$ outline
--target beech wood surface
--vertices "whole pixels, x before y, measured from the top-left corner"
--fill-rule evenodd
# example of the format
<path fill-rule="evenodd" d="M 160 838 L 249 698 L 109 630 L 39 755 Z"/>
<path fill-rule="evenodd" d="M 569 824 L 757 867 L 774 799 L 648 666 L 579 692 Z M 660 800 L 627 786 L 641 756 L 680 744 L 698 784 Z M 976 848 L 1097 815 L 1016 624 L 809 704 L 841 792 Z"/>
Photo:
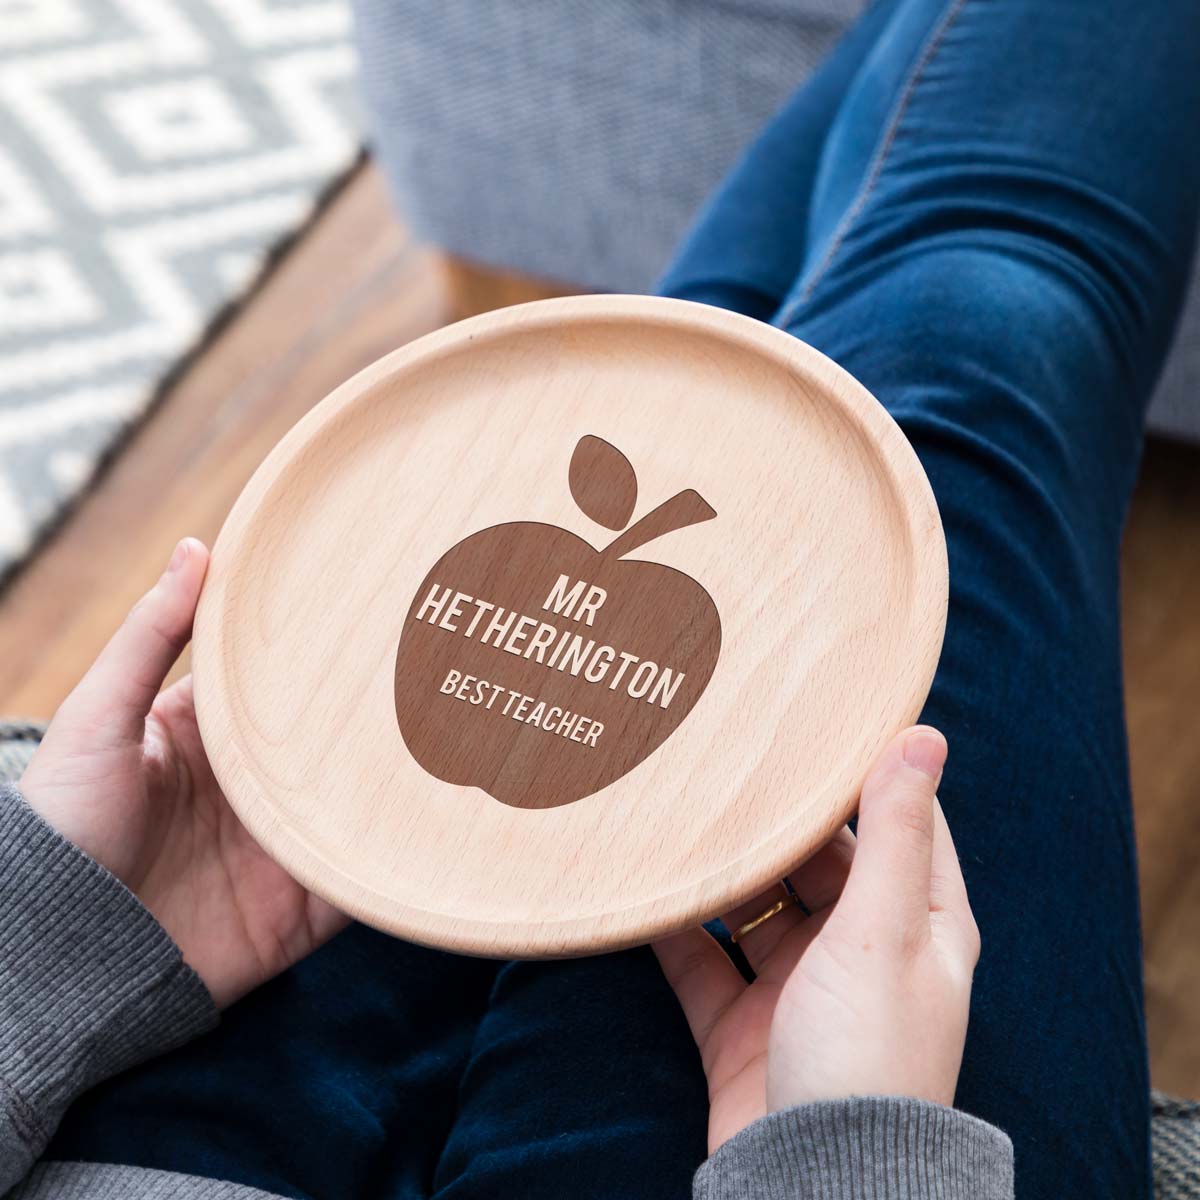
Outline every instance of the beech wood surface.
<path fill-rule="evenodd" d="M 278 271 L 170 389 L 161 406 L 56 534 L 0 594 L 0 713 L 46 719 L 83 673 L 137 596 L 154 581 L 176 538 L 190 532 L 211 540 L 252 470 L 286 429 L 332 386 L 396 345 L 456 318 L 572 290 L 416 250 L 389 209 L 377 170 L 363 169 L 287 255 Z M 1200 648 L 1200 448 L 1151 441 L 1132 509 L 1121 562 L 1125 667 L 1145 936 L 1147 1009 L 1152 1079 L 1156 1086 L 1180 1095 L 1200 1095 L 1200 879 L 1193 867 L 1200 853 L 1200 741 L 1194 735 Z"/>
<path fill-rule="evenodd" d="M 915 455 L 893 421 L 862 387 L 818 352 L 766 325 L 703 306 L 647 297 L 574 297 L 511 308 L 442 330 L 388 356 L 341 386 L 282 439 L 239 498 L 218 539 L 196 622 L 193 661 L 201 733 L 225 792 L 252 834 L 300 880 L 355 917 L 410 939 L 468 953 L 523 957 L 585 953 L 634 944 L 715 915 L 769 884 L 824 842 L 853 812 L 862 778 L 884 742 L 919 713 L 936 665 L 946 617 L 946 550 L 933 496 Z M 567 674 L 525 653 L 543 616 L 565 637 L 616 610 L 629 647 L 666 646 L 651 663 L 643 653 L 622 703 L 594 741 L 524 724 L 518 749 L 478 755 L 464 743 L 511 720 L 446 691 L 446 646 L 481 653 L 512 692 L 508 666 L 528 668 L 524 687 L 558 687 Z M 438 586 L 491 597 L 528 616 L 529 642 L 483 645 Z M 691 595 L 710 596 L 720 620 L 719 658 L 680 720 L 652 721 L 681 694 L 663 664 L 685 676 L 713 650 L 709 614 Z M 581 582 L 609 544 L 616 553 L 590 612 L 544 595 L 553 583 Z M 535 566 L 505 575 L 512 541 L 477 562 L 447 553 L 502 528 Z M 616 674 L 594 682 L 595 657 L 562 704 L 580 714 L 616 693 Z M 624 457 L 612 504 L 594 501 L 595 439 Z M 444 743 L 436 763 L 406 725 L 427 707 L 427 735 Z M 524 807 L 517 783 L 540 787 L 552 776 L 564 790 Z M 566 743 L 592 765 L 583 786 L 561 764 Z M 397 647 L 439 619 L 423 650 L 406 660 Z M 577 506 L 581 498 L 609 525 L 633 521 L 617 538 Z M 625 589 L 639 597 L 634 611 L 619 606 Z"/>

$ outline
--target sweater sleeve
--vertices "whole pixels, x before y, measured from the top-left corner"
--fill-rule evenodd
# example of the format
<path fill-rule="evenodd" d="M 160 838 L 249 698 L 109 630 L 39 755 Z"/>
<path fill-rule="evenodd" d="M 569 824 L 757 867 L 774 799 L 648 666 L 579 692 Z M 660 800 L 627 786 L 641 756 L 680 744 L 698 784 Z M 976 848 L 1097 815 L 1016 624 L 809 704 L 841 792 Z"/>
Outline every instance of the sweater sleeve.
<path fill-rule="evenodd" d="M 855 1097 L 847 1099 L 817 1102 L 770 1114 L 752 1124 L 719 1148 L 699 1170 L 694 1181 L 693 1200 L 916 1200 L 927 1197 L 943 1200 L 1013 1200 L 1013 1147 L 1007 1135 L 988 1123 L 960 1111 L 924 1101 L 899 1097 Z"/>
<path fill-rule="evenodd" d="M 77 1095 L 108 1077 L 185 1042 L 216 1025 L 217 1012 L 209 994 L 167 933 L 124 885 L 44 822 L 11 786 L 0 786 L 0 1196 L 22 1178 L 47 1145 L 68 1105 Z"/>

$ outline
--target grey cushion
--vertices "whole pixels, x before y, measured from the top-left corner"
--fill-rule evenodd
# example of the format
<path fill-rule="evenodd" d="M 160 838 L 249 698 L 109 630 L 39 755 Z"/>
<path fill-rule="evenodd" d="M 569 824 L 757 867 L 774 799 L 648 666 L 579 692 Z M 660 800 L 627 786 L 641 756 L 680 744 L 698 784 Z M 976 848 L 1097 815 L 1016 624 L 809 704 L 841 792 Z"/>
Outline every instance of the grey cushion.
<path fill-rule="evenodd" d="M 0 722 L 0 784 L 16 782 L 21 776 L 39 742 L 45 727 L 41 723 L 8 720 Z"/>
<path fill-rule="evenodd" d="M 355 0 L 363 85 L 371 111 L 375 145 L 406 219 L 428 238 L 466 256 L 595 289 L 644 292 L 660 271 L 685 222 L 754 132 L 817 64 L 865 0 L 608 0 L 593 4 L 563 4 L 558 0 L 510 0 L 498 5 L 473 0 Z"/>
<path fill-rule="evenodd" d="M 1158 1092 L 1152 1092 L 1152 1122 L 1154 1193 L 1156 1200 L 1193 1200 L 1200 1195 L 1200 1104 L 1173 1098 Z"/>
<path fill-rule="evenodd" d="M 650 288 L 696 208 L 746 144 L 864 7 L 864 0 L 606 0 L 601 4 L 564 4 L 559 0 L 513 0 L 487 5 L 469 0 L 355 0 L 364 87 L 371 111 L 375 146 L 405 217 L 426 238 L 469 258 L 593 289 L 641 292 Z M 1193 288 L 1192 302 L 1153 406 L 1151 424 L 1165 431 L 1200 438 L 1200 288 Z"/>

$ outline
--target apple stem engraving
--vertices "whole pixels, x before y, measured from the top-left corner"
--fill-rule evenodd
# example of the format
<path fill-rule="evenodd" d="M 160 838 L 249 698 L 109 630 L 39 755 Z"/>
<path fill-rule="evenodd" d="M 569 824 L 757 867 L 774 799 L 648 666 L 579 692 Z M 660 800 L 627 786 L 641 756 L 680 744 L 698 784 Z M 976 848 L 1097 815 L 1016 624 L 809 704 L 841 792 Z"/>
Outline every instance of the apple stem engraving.
<path fill-rule="evenodd" d="M 620 558 L 652 540 L 671 532 L 714 518 L 717 513 L 694 489 L 686 489 L 656 507 L 623 532 L 600 552 L 605 557 Z"/>

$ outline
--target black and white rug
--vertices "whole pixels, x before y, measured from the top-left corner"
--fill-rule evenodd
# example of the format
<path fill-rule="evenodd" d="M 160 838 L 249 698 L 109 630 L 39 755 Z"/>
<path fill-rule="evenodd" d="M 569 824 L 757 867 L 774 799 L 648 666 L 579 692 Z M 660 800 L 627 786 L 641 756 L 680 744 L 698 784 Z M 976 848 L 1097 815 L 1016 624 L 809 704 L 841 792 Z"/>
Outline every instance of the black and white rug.
<path fill-rule="evenodd" d="M 251 286 L 272 247 L 307 221 L 320 194 L 354 163 L 360 138 L 349 8 L 343 0 L 0 0 L 0 579 L 9 573 L 92 477 L 97 465 L 152 402 L 163 377 L 200 338 L 218 313 Z"/>

